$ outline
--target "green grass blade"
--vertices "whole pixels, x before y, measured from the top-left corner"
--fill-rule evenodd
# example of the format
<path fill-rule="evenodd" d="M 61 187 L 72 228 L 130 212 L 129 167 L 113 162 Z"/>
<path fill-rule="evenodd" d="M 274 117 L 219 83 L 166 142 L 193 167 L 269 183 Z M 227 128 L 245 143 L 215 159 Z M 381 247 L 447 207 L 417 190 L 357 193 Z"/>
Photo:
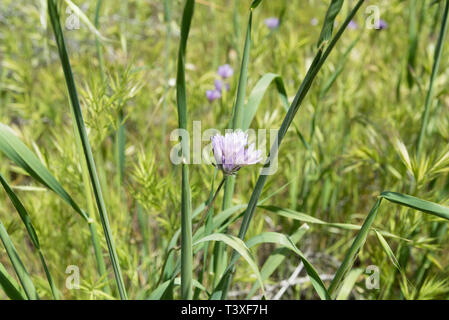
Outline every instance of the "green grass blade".
<path fill-rule="evenodd" d="M 288 110 L 288 98 L 282 78 L 278 74 L 268 73 L 261 77 L 261 78 L 256 84 L 249 96 L 248 101 L 244 108 L 244 113 L 243 117 L 242 130 L 247 130 L 250 126 L 257 112 L 257 110 L 269 86 L 273 83 L 275 84 L 284 107 Z"/>
<path fill-rule="evenodd" d="M 192 284 L 193 262 L 192 239 L 192 219 L 191 196 L 189 177 L 189 165 L 183 162 L 182 165 L 181 225 L 181 295 L 183 299 L 190 299 L 193 297 Z M 176 84 L 177 94 L 178 123 L 180 129 L 187 130 L 187 108 L 186 89 L 185 70 L 186 48 L 192 19 L 194 12 L 195 0 L 187 0 L 183 12 L 181 27 L 181 35 L 178 55 L 177 76 Z M 183 157 L 189 152 L 189 143 L 185 138 L 181 140 Z"/>
<path fill-rule="evenodd" d="M 0 182 L 5 190 L 12 203 L 17 211 L 21 219 L 24 224 L 27 231 L 35 248 L 38 252 L 41 262 L 45 272 L 54 298 L 59 299 L 58 291 L 54 282 L 42 253 L 38 237 L 36 233 L 30 217 L 27 211 L 20 200 L 9 185 L 2 175 L 0 173 Z"/>
<path fill-rule="evenodd" d="M 375 233 L 377 238 L 383 249 L 395 267 L 400 270 L 400 266 L 398 261 L 391 248 L 386 240 L 379 231 L 375 230 L 374 231 Z"/>
<path fill-rule="evenodd" d="M 48 0 L 48 6 L 49 14 L 58 48 L 59 54 L 65 77 L 67 87 L 70 98 L 72 110 L 75 116 L 77 129 L 81 139 L 84 154 L 88 167 L 93 190 L 101 220 L 116 281 L 121 299 L 127 299 L 127 295 L 113 239 L 110 227 L 107 213 L 96 168 L 86 130 L 82 113 L 74 80 L 62 30 L 56 4 L 54 0 Z"/>
<path fill-rule="evenodd" d="M 23 288 L 28 299 L 33 300 L 38 300 L 39 298 L 38 294 L 31 278 L 27 271 L 14 246 L 2 222 L 0 220 L 0 239 L 2 242 L 10 259 L 14 269 Z"/>
<path fill-rule="evenodd" d="M 429 117 L 430 110 L 433 99 L 434 93 L 434 84 L 439 68 L 442 56 L 443 46 L 444 45 L 448 27 L 449 15 L 449 0 L 445 0 L 445 7 L 441 27 L 434 55 L 434 59 L 431 76 L 427 93 L 425 103 L 424 110 L 422 116 L 421 128 L 419 134 L 417 142 L 416 154 L 419 158 L 421 150 L 423 146 L 424 137 L 426 133 Z"/>
<path fill-rule="evenodd" d="M 408 195 L 394 192 L 386 191 L 387 192 L 382 192 L 380 196 L 385 199 L 392 202 L 415 209 L 424 212 L 443 218 L 449 220 L 449 208 L 429 201 L 424 200 Z"/>
<path fill-rule="evenodd" d="M 342 263 L 338 269 L 330 286 L 328 292 L 333 296 L 345 275 L 350 269 L 359 251 L 365 242 L 370 229 L 376 217 L 382 199 L 385 199 L 391 202 L 427 213 L 444 219 L 449 220 L 449 208 L 438 204 L 411 196 L 394 192 L 387 191 L 381 193 L 373 208 L 371 210 L 346 255 Z M 398 269 L 400 268 L 399 264 L 392 251 L 383 237 L 379 238 L 378 234 L 378 238 L 382 246 Z"/>
<path fill-rule="evenodd" d="M 353 242 L 344 259 L 337 271 L 328 289 L 328 291 L 331 297 L 334 297 L 339 285 L 341 281 L 350 269 L 360 249 L 365 242 L 368 234 L 370 230 L 371 226 L 375 219 L 377 215 L 380 204 L 381 204 L 382 198 L 379 198 L 371 210 L 361 228 Z"/>
<path fill-rule="evenodd" d="M 1 262 L 0 263 L 0 287 L 9 298 L 13 300 L 26 300 L 27 298 L 25 294 L 22 291 L 15 279 L 10 276 L 5 268 Z"/>
<path fill-rule="evenodd" d="M 284 247 L 280 247 L 273 251 L 267 259 L 262 267 L 261 272 L 260 270 L 261 276 L 263 281 L 267 280 L 270 276 L 282 263 L 290 252 L 288 248 Z M 308 224 L 303 224 L 298 230 L 293 233 L 290 237 L 293 243 L 297 243 L 304 235 L 309 228 Z M 255 293 L 258 288 L 259 288 L 258 283 L 255 283 L 248 294 L 247 293 L 246 299 L 249 300 Z"/>
<path fill-rule="evenodd" d="M 32 177 L 36 180 L 41 183 L 61 197 L 64 200 L 78 213 L 87 221 L 88 217 L 84 211 L 80 208 L 72 198 L 36 156 L 13 134 L 12 129 L 5 125 L 0 123 L 0 150 L 17 165 L 23 169 Z"/>
<path fill-rule="evenodd" d="M 336 300 L 347 300 L 352 290 L 356 283 L 358 278 L 363 274 L 363 269 L 352 269 L 348 274 L 348 275 L 343 282 L 340 290 L 336 298 Z"/>
<path fill-rule="evenodd" d="M 327 290 L 318 273 L 310 262 L 306 258 L 303 253 L 299 250 L 290 238 L 283 234 L 275 232 L 266 232 L 249 239 L 246 243 L 247 247 L 250 248 L 258 244 L 269 243 L 278 244 L 292 251 L 298 255 L 303 263 L 306 271 L 312 283 L 312 284 L 320 298 L 324 300 L 329 300 L 330 298 Z"/>
<path fill-rule="evenodd" d="M 234 236 L 218 233 L 217 233 L 204 237 L 196 241 L 194 245 L 195 246 L 203 242 L 210 241 L 220 241 L 231 247 L 239 253 L 247 262 L 255 274 L 262 290 L 264 295 L 265 295 L 262 278 L 261 277 L 260 272 L 254 259 L 251 253 L 245 243 L 240 239 Z"/>
<path fill-rule="evenodd" d="M 103 82 L 105 79 L 105 71 L 103 55 L 101 48 L 101 45 L 100 40 L 98 35 L 96 33 L 95 43 L 96 41 L 96 48 L 99 66 L 100 70 L 100 75 Z M 99 26 L 99 20 L 102 3 L 102 0 L 97 0 L 97 2 L 95 10 L 94 25 L 97 30 L 98 30 Z"/>
<path fill-rule="evenodd" d="M 332 38 L 332 36 L 335 20 L 341 9 L 344 1 L 342 0 L 332 0 L 332 1 L 328 8 L 323 25 L 320 36 L 318 42 L 317 47 L 320 48 L 324 45 L 326 45 L 328 41 Z"/>

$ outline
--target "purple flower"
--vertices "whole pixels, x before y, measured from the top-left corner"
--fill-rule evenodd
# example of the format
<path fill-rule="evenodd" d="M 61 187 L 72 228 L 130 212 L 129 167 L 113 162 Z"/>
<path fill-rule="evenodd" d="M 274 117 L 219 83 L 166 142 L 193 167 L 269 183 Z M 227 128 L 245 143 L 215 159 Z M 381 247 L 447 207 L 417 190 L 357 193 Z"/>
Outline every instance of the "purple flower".
<path fill-rule="evenodd" d="M 217 91 L 222 92 L 223 88 L 223 83 L 225 86 L 226 90 L 229 91 L 230 87 L 229 83 L 224 84 L 222 81 L 218 79 L 217 79 L 213 82 L 215 83 L 215 87 Z"/>
<path fill-rule="evenodd" d="M 225 79 L 230 77 L 232 76 L 234 72 L 232 68 L 229 64 L 224 64 L 226 65 L 219 66 L 218 71 L 217 70 L 218 75 Z"/>
<path fill-rule="evenodd" d="M 388 26 L 388 25 L 385 20 L 381 19 L 376 23 L 375 28 L 377 30 L 382 30 L 387 28 Z"/>
<path fill-rule="evenodd" d="M 213 102 L 215 100 L 221 98 L 221 92 L 217 90 L 207 90 L 206 92 L 206 96 L 209 101 L 209 102 Z"/>
<path fill-rule="evenodd" d="M 348 29 L 352 29 L 353 30 L 358 29 L 358 24 L 353 20 L 351 20 L 348 25 L 348 27 L 347 25 Z"/>
<path fill-rule="evenodd" d="M 220 134 L 211 137 L 213 153 L 216 161 L 216 165 L 223 171 L 224 175 L 234 175 L 242 167 L 260 162 L 262 159 L 260 150 L 256 150 L 254 142 L 248 146 L 248 134 L 240 130 L 237 130 L 231 133 L 226 133 L 224 137 Z"/>
<path fill-rule="evenodd" d="M 279 19 L 275 17 L 272 17 L 265 19 L 265 21 L 264 21 L 267 27 L 271 30 L 276 29 L 279 25 Z"/>

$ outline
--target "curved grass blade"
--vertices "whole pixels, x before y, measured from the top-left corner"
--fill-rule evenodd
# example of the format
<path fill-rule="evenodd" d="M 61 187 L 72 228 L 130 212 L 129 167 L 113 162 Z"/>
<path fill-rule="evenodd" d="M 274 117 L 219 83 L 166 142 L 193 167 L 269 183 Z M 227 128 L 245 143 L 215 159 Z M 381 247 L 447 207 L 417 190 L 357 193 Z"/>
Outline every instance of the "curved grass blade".
<path fill-rule="evenodd" d="M 262 77 L 256 84 L 249 96 L 248 101 L 244 108 L 244 112 L 242 126 L 242 130 L 245 131 L 248 129 L 256 114 L 258 108 L 269 86 L 274 82 L 283 104 L 286 109 L 288 109 L 288 98 L 286 90 L 281 76 L 273 73 L 266 73 Z"/>
<path fill-rule="evenodd" d="M 51 289 L 52 294 L 55 299 L 59 299 L 58 291 L 49 270 L 46 262 L 42 253 L 39 241 L 30 217 L 27 211 L 20 200 L 11 188 L 7 182 L 4 178 L 2 174 L 0 174 L 0 182 L 2 185 L 18 213 L 21 219 L 24 224 L 34 246 L 38 253 L 48 281 Z"/>
<path fill-rule="evenodd" d="M 317 47 L 320 48 L 324 45 L 326 45 L 329 40 L 331 39 L 333 31 L 335 20 L 341 9 L 344 1 L 342 0 L 332 0 L 332 1 L 328 8 L 323 25 L 320 36 L 318 42 Z"/>
<path fill-rule="evenodd" d="M 272 206 L 258 206 L 261 208 L 269 211 L 281 216 L 292 219 L 307 223 L 325 225 L 331 227 L 335 227 L 347 230 L 360 230 L 360 225 L 341 223 L 333 223 L 327 222 L 303 213 L 289 209 Z"/>
<path fill-rule="evenodd" d="M 232 217 L 235 213 L 246 208 L 248 204 L 240 204 L 242 205 L 237 205 L 222 211 L 212 217 L 211 229 L 217 232 L 222 232 L 234 221 L 241 217 L 242 214 L 239 214 L 234 217 Z M 180 269 L 180 262 L 178 261 L 173 271 L 168 272 L 166 267 L 162 268 L 160 282 L 164 279 L 171 279 L 177 275 Z M 166 249 L 166 259 L 168 259 L 174 249 L 181 233 L 181 229 L 178 229 L 170 241 Z M 283 191 L 291 182 L 288 182 L 275 191 L 268 195 L 263 199 L 258 202 L 261 205 L 277 194 Z M 209 234 L 205 234 L 207 226 L 200 226 L 193 236 L 193 242 Z M 194 218 L 204 211 L 207 203 L 203 203 L 195 209 L 192 216 Z M 193 249 L 196 254 L 202 248 L 198 247 Z"/>
<path fill-rule="evenodd" d="M 405 206 L 427 213 L 449 220 L 449 208 L 429 201 L 423 200 L 409 195 L 393 192 L 387 191 L 381 193 L 380 197 L 392 202 Z"/>
<path fill-rule="evenodd" d="M 56 4 L 54 0 L 48 0 L 48 6 L 49 14 L 59 52 L 61 62 L 63 69 L 67 87 L 70 98 L 72 110 L 75 116 L 77 129 L 81 140 L 84 154 L 88 167 L 91 181 L 106 240 L 107 245 L 113 268 L 116 281 L 121 299 L 127 299 L 127 295 L 114 243 L 110 227 L 106 208 L 103 197 L 91 148 L 88 138 L 80 105 L 76 88 L 73 76 L 62 30 Z"/>
<path fill-rule="evenodd" d="M 333 297 L 341 281 L 344 277 L 351 267 L 360 249 L 365 242 L 368 234 L 370 230 L 371 226 L 375 219 L 377 215 L 380 204 L 381 204 L 382 198 L 378 198 L 375 204 L 371 210 L 356 237 L 353 242 L 344 259 L 337 271 L 328 289 L 329 294 Z"/>
<path fill-rule="evenodd" d="M 280 266 L 290 252 L 288 248 L 284 247 L 280 247 L 273 251 L 267 259 L 262 267 L 261 272 L 261 276 L 263 281 L 267 280 L 272 273 Z M 290 237 L 293 243 L 297 243 L 301 239 L 305 233 L 309 228 L 308 224 L 303 224 L 297 231 L 293 233 Z M 259 288 L 258 283 L 255 283 L 248 294 L 247 293 L 246 299 L 249 300 L 255 293 L 258 288 Z"/>
<path fill-rule="evenodd" d="M 269 243 L 278 244 L 292 251 L 298 255 L 303 263 L 306 271 L 310 279 L 312 284 L 320 298 L 323 300 L 331 300 L 327 290 L 318 273 L 310 262 L 306 258 L 303 253 L 299 250 L 290 238 L 283 234 L 275 232 L 266 232 L 249 239 L 246 243 L 247 247 L 250 248 L 258 244 Z"/>
<path fill-rule="evenodd" d="M 334 277 L 328 290 L 331 296 L 336 292 L 340 283 L 350 269 L 359 251 L 365 242 L 367 236 L 377 214 L 382 199 L 385 199 L 391 202 L 427 213 L 439 217 L 449 220 L 449 208 L 429 201 L 424 200 L 411 196 L 394 192 L 385 191 L 381 193 L 381 194 L 365 220 L 359 232 L 353 242 L 344 259 L 344 260 L 338 269 Z M 389 257 L 394 261 L 397 259 Z M 387 249 L 387 255 L 390 250 Z M 398 263 L 394 264 L 399 267 Z M 384 246 L 386 242 L 381 244 Z"/>
<path fill-rule="evenodd" d="M 0 220 L 0 239 L 2 242 L 11 261 L 13 267 L 23 288 L 28 299 L 33 300 L 39 300 L 39 297 L 35 287 L 30 276 L 26 270 L 4 226 Z"/>
<path fill-rule="evenodd" d="M 5 125 L 0 123 L 0 150 L 10 159 L 24 170 L 32 177 L 60 196 L 64 200 L 78 213 L 87 221 L 88 217 L 84 211 L 80 208 L 72 198 L 34 154 L 13 133 L 11 128 Z"/>
<path fill-rule="evenodd" d="M 255 274 L 262 290 L 265 296 L 265 292 L 262 279 L 259 270 L 255 261 L 251 253 L 248 248 L 242 240 L 234 236 L 218 233 L 216 233 L 211 235 L 204 237 L 198 240 L 194 244 L 194 246 L 207 241 L 220 241 L 231 247 L 239 253 L 247 262 Z"/>

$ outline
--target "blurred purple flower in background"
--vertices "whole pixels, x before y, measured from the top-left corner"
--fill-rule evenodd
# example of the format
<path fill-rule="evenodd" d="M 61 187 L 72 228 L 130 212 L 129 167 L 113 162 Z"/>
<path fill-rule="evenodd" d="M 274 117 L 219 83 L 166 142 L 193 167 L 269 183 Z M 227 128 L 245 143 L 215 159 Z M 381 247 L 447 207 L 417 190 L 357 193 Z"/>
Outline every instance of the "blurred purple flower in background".
<path fill-rule="evenodd" d="M 265 19 L 265 21 L 264 21 L 267 27 L 271 30 L 276 29 L 279 25 L 279 19 L 275 17 L 272 17 Z"/>
<path fill-rule="evenodd" d="M 209 101 L 209 102 L 213 102 L 215 100 L 221 98 L 221 92 L 217 90 L 207 90 L 206 92 L 206 96 Z"/>
<path fill-rule="evenodd" d="M 230 65 L 228 64 L 224 64 L 226 65 L 219 66 L 218 71 L 217 70 L 218 75 L 225 79 L 230 77 L 233 75 L 234 71 Z"/>
<path fill-rule="evenodd" d="M 348 25 L 347 28 L 353 30 L 358 29 L 358 24 L 353 20 L 351 20 Z"/>
<path fill-rule="evenodd" d="M 229 83 L 225 83 L 225 84 L 220 80 L 218 79 L 217 79 L 214 81 L 216 90 L 222 92 L 223 88 L 223 85 L 225 85 L 225 87 L 228 92 L 230 88 L 230 87 Z"/>
<path fill-rule="evenodd" d="M 382 30 L 387 28 L 388 26 L 388 25 L 385 20 L 381 19 L 376 23 L 375 29 L 378 30 Z"/>
<path fill-rule="evenodd" d="M 211 137 L 211 140 L 214 157 L 216 161 L 216 166 L 223 171 L 223 175 L 233 175 L 242 167 L 257 163 L 262 160 L 262 151 L 255 149 L 254 143 L 248 146 L 248 134 L 240 130 L 237 130 L 231 133 L 226 133 L 225 136 L 218 134 Z"/>

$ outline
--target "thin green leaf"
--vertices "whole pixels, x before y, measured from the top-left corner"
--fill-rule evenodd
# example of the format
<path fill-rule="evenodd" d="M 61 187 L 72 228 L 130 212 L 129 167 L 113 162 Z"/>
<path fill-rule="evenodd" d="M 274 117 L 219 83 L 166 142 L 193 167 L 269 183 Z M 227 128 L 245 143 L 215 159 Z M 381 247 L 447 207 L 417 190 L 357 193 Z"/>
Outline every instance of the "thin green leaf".
<path fill-rule="evenodd" d="M 202 238 L 194 243 L 194 247 L 195 246 L 203 242 L 210 241 L 220 241 L 231 247 L 241 255 L 247 262 L 255 274 L 258 281 L 262 289 L 264 296 L 265 293 L 262 279 L 259 270 L 255 261 L 251 253 L 245 244 L 242 240 L 234 236 L 218 233 L 216 233 Z"/>
<path fill-rule="evenodd" d="M 267 259 L 262 267 L 261 272 L 262 279 L 263 281 L 267 280 L 272 273 L 280 266 L 290 252 L 288 248 L 284 247 L 280 247 L 273 251 Z M 290 237 L 293 243 L 297 243 L 301 239 L 305 233 L 309 228 L 308 224 L 303 224 L 297 231 L 293 233 Z M 258 283 L 255 283 L 246 297 L 247 300 L 251 298 L 259 287 Z"/>
<path fill-rule="evenodd" d="M 274 83 L 280 96 L 282 102 L 285 108 L 288 110 L 288 98 L 284 84 L 281 77 L 279 75 L 271 73 L 267 73 L 258 81 L 249 96 L 248 101 L 244 108 L 243 122 L 242 126 L 242 130 L 245 131 L 248 129 L 256 114 L 258 108 L 261 102 L 271 83 Z"/>
<path fill-rule="evenodd" d="M 26 295 L 28 299 L 33 300 L 38 300 L 39 298 L 38 294 L 31 278 L 22 262 L 2 222 L 0 220 L 0 239 L 2 242 L 10 259 L 14 269 L 24 290 Z"/>
<path fill-rule="evenodd" d="M 340 290 L 338 296 L 337 294 L 336 300 L 347 300 L 358 279 L 363 272 L 363 269 L 354 269 L 350 271 L 348 275 L 343 282 Z"/>
<path fill-rule="evenodd" d="M 449 220 L 449 208 L 429 201 L 424 200 L 408 195 L 394 192 L 386 191 L 387 192 L 382 192 L 380 196 L 392 202 L 412 208 L 424 212 L 443 218 Z"/>
<path fill-rule="evenodd" d="M 48 170 L 40 161 L 15 135 L 10 127 L 0 123 L 0 150 L 9 158 L 28 173 L 32 177 L 60 196 L 64 200 L 78 213 L 87 221 L 88 219 L 86 214 L 75 202 L 72 198 Z"/>
<path fill-rule="evenodd" d="M 76 120 L 76 124 L 81 141 L 85 158 L 88 166 L 89 174 L 102 224 L 115 277 L 121 299 L 127 299 L 127 295 L 116 250 L 113 239 L 108 216 L 95 164 L 84 121 L 79 101 L 75 83 L 66 47 L 55 0 L 48 0 L 48 10 L 54 33 L 64 74 L 69 95 L 73 114 Z"/>
<path fill-rule="evenodd" d="M 329 300 L 330 297 L 325 286 L 320 277 L 318 273 L 310 262 L 306 258 L 303 253 L 299 250 L 290 238 L 283 234 L 274 232 L 266 232 L 249 239 L 246 243 L 247 247 L 250 248 L 255 245 L 263 243 L 271 243 L 278 244 L 292 251 L 298 255 L 302 261 L 304 265 L 306 271 L 312 283 L 312 284 L 320 298 L 324 300 Z"/>
<path fill-rule="evenodd" d="M 15 300 L 26 300 L 27 298 L 23 292 L 22 291 L 15 279 L 11 277 L 1 262 L 0 263 L 0 287 L 10 299 Z"/>
<path fill-rule="evenodd" d="M 190 299 L 193 297 L 192 284 L 193 263 L 192 240 L 192 220 L 191 195 L 189 179 L 189 166 L 183 161 L 182 165 L 181 206 L 181 294 L 183 299 Z M 187 105 L 186 90 L 185 71 L 186 49 L 192 19 L 194 12 L 195 0 L 187 0 L 184 7 L 181 25 L 181 36 L 178 54 L 177 75 L 176 81 L 178 120 L 179 128 L 187 131 Z M 189 151 L 189 142 L 185 139 L 181 139 L 182 150 L 183 158 L 187 159 L 187 154 Z"/>
<path fill-rule="evenodd" d="M 41 251 L 39 241 L 30 217 L 27 211 L 20 200 L 11 188 L 7 182 L 0 173 L 0 182 L 5 190 L 8 196 L 13 204 L 21 219 L 24 224 L 27 231 L 35 248 L 38 252 L 41 262 L 45 272 L 54 298 L 59 299 L 58 291 L 48 268 L 47 264 Z"/>
<path fill-rule="evenodd" d="M 342 0 L 332 0 L 327 10 L 324 22 L 319 39 L 317 46 L 319 48 L 320 48 L 324 45 L 331 39 L 333 31 L 335 20 L 342 7 L 344 1 Z"/>

